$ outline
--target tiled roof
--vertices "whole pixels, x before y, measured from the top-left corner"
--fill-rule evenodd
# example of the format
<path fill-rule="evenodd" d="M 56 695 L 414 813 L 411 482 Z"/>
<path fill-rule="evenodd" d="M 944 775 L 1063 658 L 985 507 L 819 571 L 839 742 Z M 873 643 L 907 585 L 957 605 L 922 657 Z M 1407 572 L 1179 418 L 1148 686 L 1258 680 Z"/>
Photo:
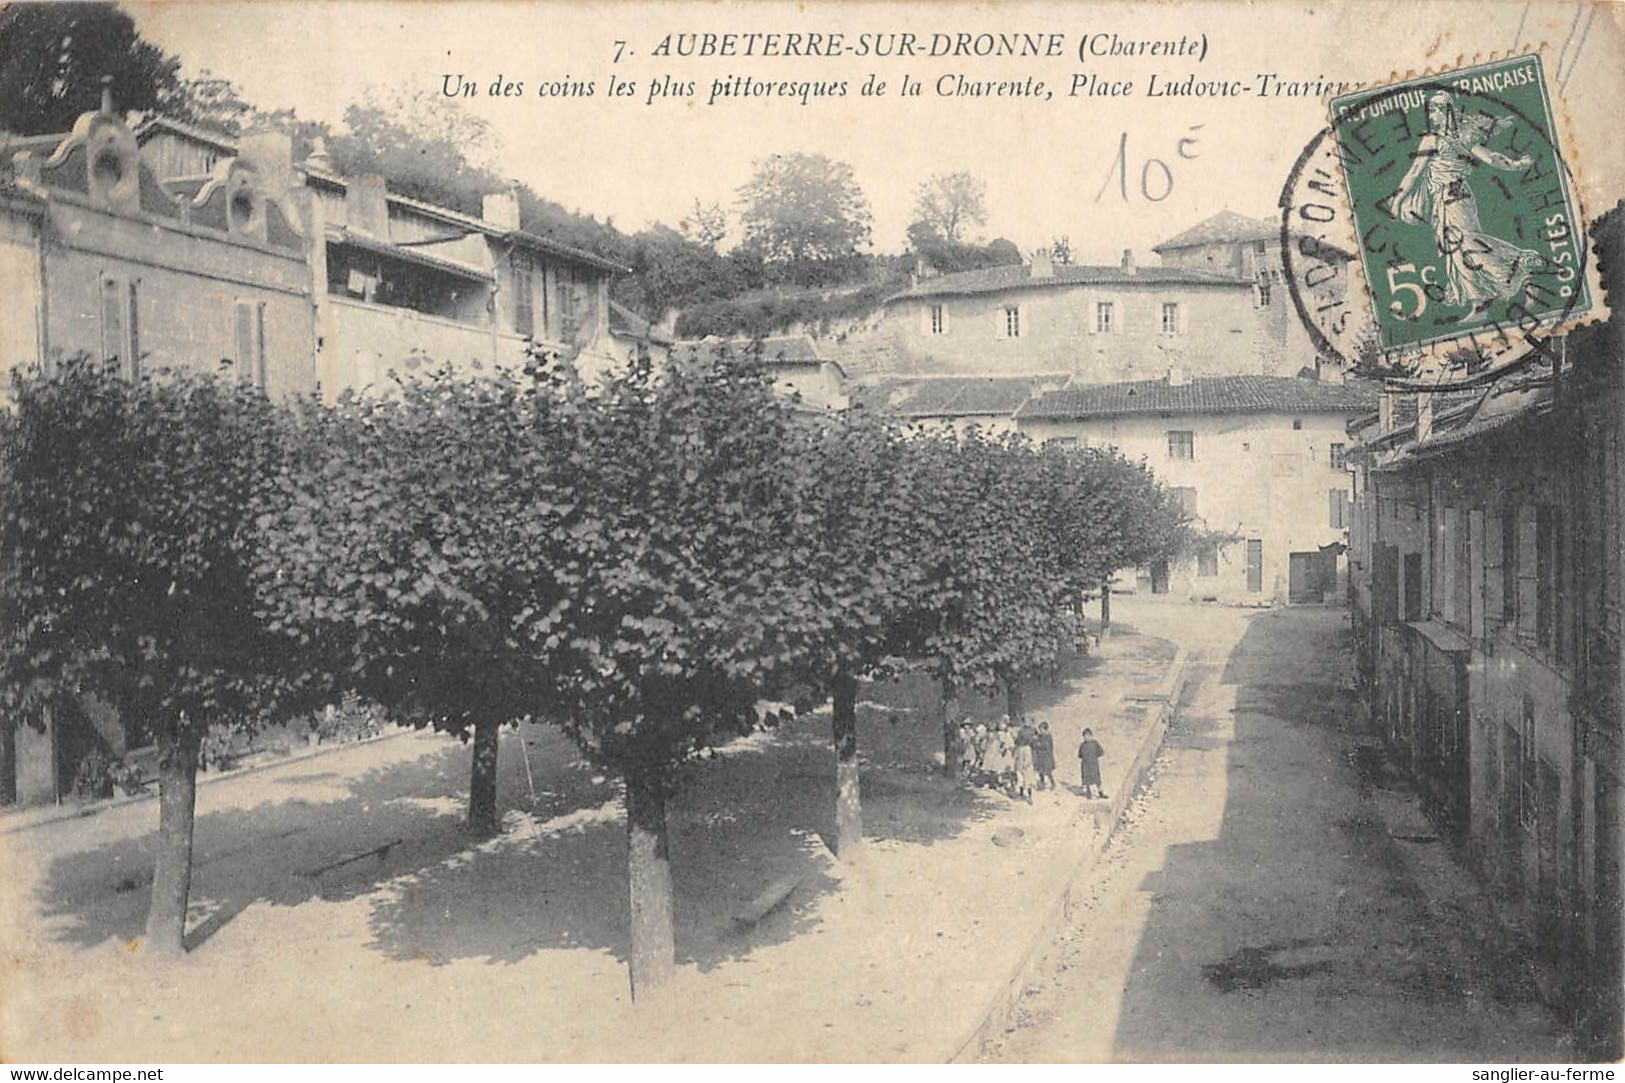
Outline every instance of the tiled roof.
<path fill-rule="evenodd" d="M 1232 276 L 1185 268 L 1152 266 L 1139 268 L 1131 273 L 1118 266 L 1055 265 L 1050 276 L 1034 277 L 1029 265 L 1007 265 L 928 278 L 889 298 L 887 302 L 911 298 L 976 294 L 1025 289 L 1083 285 L 1159 285 L 1174 284 L 1250 288 L 1250 284 Z"/>
<path fill-rule="evenodd" d="M 1279 238 L 1281 225 L 1279 221 L 1252 218 L 1227 210 L 1223 210 L 1167 240 L 1152 247 L 1154 252 L 1214 243 L 1246 242 Z"/>
<path fill-rule="evenodd" d="M 885 380 L 870 386 L 854 389 L 852 401 L 873 410 L 907 418 L 948 417 L 1011 416 L 1042 387 L 1062 384 L 1066 377 L 1029 375 L 1005 377 L 970 376 Z"/>
<path fill-rule="evenodd" d="M 1171 386 L 1166 379 L 1097 385 L 1071 385 L 1036 397 L 1017 412 L 1021 419 L 1061 419 L 1138 414 L 1208 414 L 1261 412 L 1358 413 L 1370 410 L 1376 403 L 1376 392 L 1353 384 L 1341 385 L 1291 377 L 1243 375 L 1194 379 Z"/>
<path fill-rule="evenodd" d="M 760 343 L 763 361 L 771 365 L 792 366 L 820 366 L 824 361 L 811 337 L 805 334 L 766 336 L 758 340 L 743 338 L 725 340 L 714 336 L 699 340 L 683 340 L 676 344 L 676 350 L 689 352 L 707 358 L 713 350 L 724 349 L 736 356 L 750 352 Z"/>

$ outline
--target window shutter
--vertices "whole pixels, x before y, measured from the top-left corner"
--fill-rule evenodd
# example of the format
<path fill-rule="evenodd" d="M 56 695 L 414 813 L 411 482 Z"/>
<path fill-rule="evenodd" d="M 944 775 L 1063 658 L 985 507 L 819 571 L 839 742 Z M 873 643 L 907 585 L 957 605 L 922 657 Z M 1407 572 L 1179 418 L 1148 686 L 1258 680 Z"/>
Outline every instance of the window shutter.
<path fill-rule="evenodd" d="M 1468 592 L 1468 605 L 1470 609 L 1470 633 L 1475 638 L 1482 639 L 1485 632 L 1485 536 L 1485 513 L 1480 509 L 1474 509 L 1469 512 L 1467 524 L 1468 530 L 1467 540 L 1469 573 Z"/>
<path fill-rule="evenodd" d="M 1534 637 L 1537 632 L 1538 590 L 1538 527 L 1537 510 L 1534 505 L 1520 505 L 1517 510 L 1516 539 L 1517 602 L 1516 624 L 1519 634 Z"/>
<path fill-rule="evenodd" d="M 266 328 L 265 323 L 266 305 L 263 301 L 255 306 L 255 363 L 256 367 L 255 378 L 259 388 L 264 391 L 268 386 L 268 362 L 266 344 Z"/>
<path fill-rule="evenodd" d="M 947 334 L 950 329 L 950 311 L 947 303 L 941 304 L 941 322 L 942 334 Z"/>
<path fill-rule="evenodd" d="M 1329 526 L 1334 529 L 1343 529 L 1346 525 L 1344 516 L 1346 497 L 1344 490 L 1334 488 L 1328 491 L 1329 519 Z"/>
<path fill-rule="evenodd" d="M 254 306 L 248 301 L 237 301 L 234 306 L 234 336 L 235 340 L 233 360 L 238 379 L 246 381 L 252 379 L 254 364 L 254 346 L 256 339 L 254 331 Z"/>
<path fill-rule="evenodd" d="M 1018 337 L 1024 337 L 1028 335 L 1029 331 L 1029 308 L 1024 304 L 1017 304 L 1017 321 Z"/>
<path fill-rule="evenodd" d="M 125 298 L 119 279 L 105 278 L 102 283 L 101 340 L 103 362 L 117 362 L 120 366 L 120 372 L 124 372 L 126 335 L 124 322 Z"/>
<path fill-rule="evenodd" d="M 1498 514 L 1486 515 L 1483 535 L 1482 608 L 1487 619 L 1499 621 L 1502 617 L 1504 605 L 1503 594 L 1503 535 L 1502 517 Z"/>
<path fill-rule="evenodd" d="M 929 337 L 931 333 L 931 317 L 932 307 L 930 303 L 926 303 L 921 306 L 919 315 L 920 317 L 920 333 L 922 336 Z"/>
<path fill-rule="evenodd" d="M 127 375 L 132 379 L 139 378 L 141 371 L 140 336 L 137 283 L 132 279 L 128 284 L 127 292 L 128 304 L 128 357 L 125 367 Z"/>

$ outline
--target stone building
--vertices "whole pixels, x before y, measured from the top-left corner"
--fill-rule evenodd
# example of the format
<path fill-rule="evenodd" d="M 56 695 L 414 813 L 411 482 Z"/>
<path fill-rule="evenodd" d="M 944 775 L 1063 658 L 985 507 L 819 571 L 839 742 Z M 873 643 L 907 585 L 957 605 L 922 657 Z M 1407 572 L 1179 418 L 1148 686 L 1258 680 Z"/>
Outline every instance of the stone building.
<path fill-rule="evenodd" d="M 1319 382 L 1308 378 L 1253 375 L 1190 378 L 1176 371 L 1158 379 L 1098 385 L 1072 384 L 1035 395 L 1014 412 L 1018 429 L 1039 441 L 1114 447 L 1130 459 L 1145 459 L 1162 482 L 1174 489 L 1197 528 L 1213 540 L 1196 557 L 1176 566 L 1144 569 L 1146 588 L 1191 599 L 1239 603 L 1318 602 L 1340 596 L 1346 581 L 1346 563 L 1340 559 L 1346 545 L 1351 480 L 1344 462 L 1347 423 L 1371 410 L 1376 394 L 1360 386 Z"/>
<path fill-rule="evenodd" d="M 226 367 L 272 391 L 308 391 L 316 387 L 316 327 L 310 299 L 309 223 L 298 202 L 268 174 L 244 157 L 219 158 L 186 185 L 171 189 L 157 176 L 129 126 L 104 102 L 102 110 L 82 115 L 69 134 L 5 140 L 5 172 L 0 177 L 0 278 L 8 297 L 0 364 L 55 363 L 78 354 L 102 358 L 130 375 L 160 367 Z"/>
<path fill-rule="evenodd" d="M 1625 324 L 1617 316 L 1608 324 L 1577 329 L 1554 343 L 1550 353 L 1442 392 L 1400 387 L 1387 391 L 1382 411 L 1352 427 L 1357 493 L 1351 543 L 1351 604 L 1363 690 L 1376 728 L 1397 766 L 1415 779 L 1438 829 L 1494 887 L 1503 921 L 1543 960 L 1543 989 L 1571 1012 L 1593 1055 L 1611 1059 L 1621 1054 L 1621 765 L 1620 761 L 1622 612 L 1625 551 L 1620 529 Z M 1598 230 L 1605 285 L 1621 263 L 1619 209 Z"/>
<path fill-rule="evenodd" d="M 864 335 L 890 341 L 895 373 L 917 375 L 1005 375 L 1059 372 L 1081 383 L 1107 383 L 1154 378 L 1172 368 L 1203 375 L 1293 375 L 1321 364 L 1286 290 L 1278 224 L 1223 212 L 1154 247 L 1162 265 L 1141 267 L 1128 249 L 1117 266 L 1060 265 L 1040 251 L 1028 265 L 996 267 L 920 279 L 885 302 L 884 318 Z"/>

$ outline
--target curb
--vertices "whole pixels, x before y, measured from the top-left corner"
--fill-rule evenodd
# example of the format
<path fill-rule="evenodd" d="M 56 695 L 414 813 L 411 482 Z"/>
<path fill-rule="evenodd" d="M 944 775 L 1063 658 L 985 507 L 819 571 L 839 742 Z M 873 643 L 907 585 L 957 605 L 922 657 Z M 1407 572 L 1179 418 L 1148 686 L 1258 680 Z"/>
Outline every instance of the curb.
<path fill-rule="evenodd" d="M 973 1028 L 953 1044 L 946 1063 L 973 1063 L 986 1045 L 1004 1032 L 1022 1001 L 1024 991 L 1044 959 L 1051 941 L 1073 913 L 1073 892 L 1092 869 L 1113 836 L 1131 799 L 1139 792 L 1162 743 L 1170 717 L 1178 710 L 1178 700 L 1185 686 L 1188 666 L 1188 651 L 1182 645 L 1171 662 L 1168 676 L 1153 694 L 1124 697 L 1122 701 L 1154 705 L 1154 716 L 1105 817 L 1095 818 L 1095 828 L 1074 859 L 1063 889 L 1034 925 L 1031 940 L 990 999 Z"/>
<path fill-rule="evenodd" d="M 293 764 L 305 762 L 341 752 L 395 739 L 423 731 L 407 728 L 398 728 L 392 732 L 343 743 L 320 746 L 313 749 L 223 772 L 200 772 L 197 782 L 199 788 L 219 782 L 236 779 Z M 16 834 L 70 820 L 84 819 L 140 802 L 156 800 L 160 795 L 155 783 L 151 791 L 114 798 L 83 806 L 58 805 L 55 812 L 27 822 L 0 828 L 0 836 Z M 11 815 L 26 816 L 28 811 L 20 809 Z"/>

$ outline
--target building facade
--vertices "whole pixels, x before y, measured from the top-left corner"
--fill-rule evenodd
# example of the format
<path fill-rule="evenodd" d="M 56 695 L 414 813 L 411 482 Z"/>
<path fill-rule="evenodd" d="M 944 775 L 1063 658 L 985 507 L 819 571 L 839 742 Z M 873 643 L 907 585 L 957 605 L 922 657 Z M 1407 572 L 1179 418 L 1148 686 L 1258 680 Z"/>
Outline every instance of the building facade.
<path fill-rule="evenodd" d="M 1546 991 L 1568 1009 L 1593 1055 L 1619 1057 L 1621 964 L 1620 849 L 1625 827 L 1620 803 L 1621 621 L 1625 550 L 1620 533 L 1622 372 L 1625 368 L 1625 324 L 1579 328 L 1558 342 L 1551 354 L 1448 394 L 1390 391 L 1384 410 L 1357 425 L 1352 611 L 1363 691 L 1375 726 L 1399 768 L 1414 778 L 1437 827 L 1493 886 L 1502 918 L 1545 964 Z M 1603 255 L 1604 281 L 1620 258 L 1618 210 Z"/>
<path fill-rule="evenodd" d="M 1 339 L 6 369 L 29 363 L 51 365 L 78 355 L 100 358 L 129 375 L 166 367 L 225 368 L 271 391 L 302 392 L 316 388 L 314 317 L 308 259 L 308 223 L 290 195 L 245 159 L 219 159 L 206 174 L 178 192 L 162 184 L 124 121 L 107 110 L 82 115 L 71 134 L 11 141 L 0 232 L 0 267 L 11 301 Z"/>
<path fill-rule="evenodd" d="M 1108 383 L 1153 378 L 1173 368 L 1204 375 L 1293 375 L 1321 364 L 1286 289 L 1279 224 L 1223 212 L 1154 247 L 1162 264 L 1141 267 L 1130 250 L 1116 267 L 1059 265 L 1042 251 L 1028 265 L 997 267 L 920 279 L 885 303 L 884 319 L 867 335 L 889 339 L 898 373 L 929 375 L 1060 373 L 1083 383 Z M 1339 281 L 1346 279 L 1346 264 L 1332 263 Z"/>
<path fill-rule="evenodd" d="M 51 363 L 79 353 L 99 357 L 130 373 L 182 366 L 226 366 L 277 394 L 389 388 L 391 380 L 446 363 L 459 370 L 522 362 L 530 344 L 570 356 L 586 369 L 613 363 L 617 352 L 609 321 L 608 285 L 616 264 L 521 230 L 517 198 L 511 191 L 488 195 L 479 217 L 394 194 L 379 176 L 341 177 L 321 152 L 295 165 L 287 135 L 270 131 L 232 139 L 160 117 L 127 122 L 107 103 L 65 135 L 7 139 L 0 188 L 0 277 L 17 303 L 0 336 L 4 364 Z"/>
<path fill-rule="evenodd" d="M 1039 441 L 1113 447 L 1130 459 L 1143 458 L 1178 496 L 1206 543 L 1194 557 L 1173 566 L 1143 570 L 1147 589 L 1190 599 L 1249 604 L 1327 601 L 1341 596 L 1346 584 L 1345 550 L 1352 482 L 1345 463 L 1347 423 L 1375 405 L 1374 393 L 1356 385 L 1274 376 L 1187 377 L 1173 372 L 1161 379 L 1102 385 L 1073 384 L 1037 395 L 1014 412 L 1018 429 Z"/>

